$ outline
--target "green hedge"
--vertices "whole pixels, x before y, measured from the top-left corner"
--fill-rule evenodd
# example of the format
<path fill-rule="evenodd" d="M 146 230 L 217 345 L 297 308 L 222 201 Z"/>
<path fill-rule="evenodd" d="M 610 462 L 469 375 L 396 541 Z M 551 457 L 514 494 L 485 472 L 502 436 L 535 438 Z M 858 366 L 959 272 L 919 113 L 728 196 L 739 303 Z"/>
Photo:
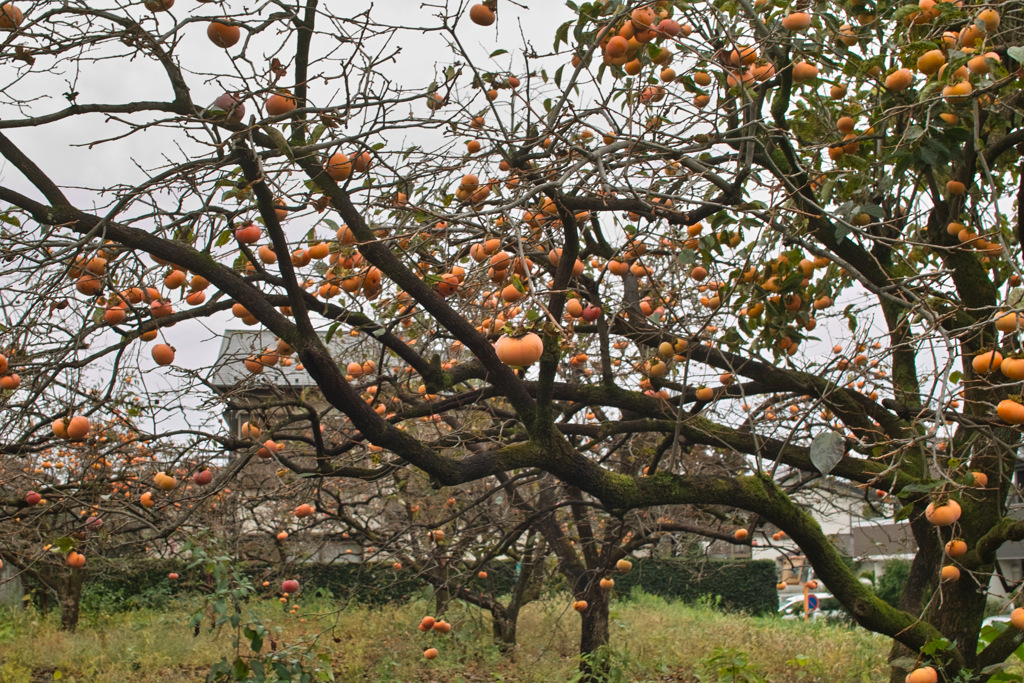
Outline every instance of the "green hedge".
<path fill-rule="evenodd" d="M 688 559 L 636 559 L 632 572 L 615 575 L 617 591 L 626 595 L 635 585 L 650 594 L 686 601 L 714 600 L 723 608 L 757 614 L 774 613 L 778 608 L 776 568 L 772 561 L 711 561 L 695 563 Z M 298 565 L 285 577 L 273 569 L 254 567 L 246 571 L 259 591 L 273 593 L 280 590 L 280 581 L 284 578 L 298 578 L 306 595 L 323 590 L 338 599 L 374 605 L 406 601 L 429 584 L 408 570 L 394 570 L 390 564 L 335 563 L 330 565 L 310 564 Z M 205 573 L 201 569 L 186 570 L 180 561 L 150 560 L 135 562 L 117 575 L 94 575 L 87 578 L 83 593 L 83 608 L 88 612 L 163 606 L 171 596 L 203 593 L 207 586 Z M 487 566 L 488 578 L 466 577 L 466 585 L 472 589 L 492 591 L 497 595 L 509 594 L 515 579 L 515 564 L 510 562 L 493 562 Z M 169 572 L 179 573 L 177 582 L 168 579 Z M 262 581 L 270 581 L 268 588 L 261 587 Z"/>
<path fill-rule="evenodd" d="M 315 564 L 301 564 L 290 570 L 287 576 L 282 576 L 275 568 L 253 567 L 245 570 L 259 591 L 276 592 L 284 578 L 298 578 L 305 594 L 311 595 L 318 591 L 326 592 L 338 599 L 355 601 L 363 604 L 378 605 L 405 601 L 428 586 L 427 582 L 408 570 L 396 570 L 389 564 L 334 563 L 329 565 Z M 183 562 L 168 560 L 146 560 L 134 562 L 116 575 L 95 574 L 87 577 L 83 590 L 82 606 L 85 611 L 91 612 L 163 606 L 172 595 L 200 594 L 207 588 L 206 575 L 201 569 L 186 570 Z M 492 591 L 497 595 L 508 594 L 515 580 L 515 565 L 510 562 L 496 562 L 487 566 L 487 580 L 477 578 L 475 574 L 463 578 L 471 589 Z M 173 582 L 167 577 L 173 571 L 180 577 Z M 271 584 L 265 588 L 260 584 L 268 580 Z"/>
<path fill-rule="evenodd" d="M 615 576 L 616 591 L 629 592 L 635 585 L 646 592 L 666 598 L 692 602 L 700 600 L 715 600 L 722 608 L 756 614 L 773 614 L 778 610 L 777 571 L 775 563 L 769 560 L 735 561 L 708 561 L 696 563 L 689 560 L 646 558 L 635 560 L 633 569 L 628 573 Z"/>

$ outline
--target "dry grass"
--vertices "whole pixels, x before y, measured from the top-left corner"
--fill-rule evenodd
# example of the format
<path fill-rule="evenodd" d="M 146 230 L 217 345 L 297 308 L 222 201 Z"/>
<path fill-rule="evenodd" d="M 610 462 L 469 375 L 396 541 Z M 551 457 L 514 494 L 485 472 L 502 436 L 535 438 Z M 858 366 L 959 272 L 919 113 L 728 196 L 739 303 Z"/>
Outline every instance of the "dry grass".
<path fill-rule="evenodd" d="M 328 601 L 307 602 L 299 616 L 285 616 L 277 602 L 252 603 L 253 610 L 275 630 L 277 646 L 305 639 L 330 656 L 336 681 L 498 681 L 535 682 L 570 681 L 575 674 L 579 619 L 564 600 L 530 604 L 520 619 L 520 645 L 512 656 L 502 655 L 491 643 L 489 618 L 477 610 L 456 606 L 446 616 L 456 627 L 450 635 L 424 634 L 415 629 L 420 618 L 431 610 L 424 601 L 380 609 L 353 607 L 337 610 Z M 747 671 L 770 681 L 826 681 L 836 683 L 886 680 L 886 641 L 859 629 L 725 614 L 709 608 L 667 603 L 642 595 L 638 599 L 613 603 L 612 646 L 613 681 L 719 681 L 717 666 L 737 656 Z M 54 680 L 54 671 L 61 671 L 61 681 L 89 682 L 176 683 L 204 680 L 211 665 L 223 657 L 233 658 L 229 629 L 213 634 L 205 626 L 197 638 L 187 626 L 189 606 L 176 603 L 165 612 L 141 611 L 92 619 L 73 635 L 57 631 L 55 620 L 32 613 L 0 616 L 0 683 L 31 683 Z M 422 650 L 436 645 L 441 656 L 431 663 L 423 659 Z"/>

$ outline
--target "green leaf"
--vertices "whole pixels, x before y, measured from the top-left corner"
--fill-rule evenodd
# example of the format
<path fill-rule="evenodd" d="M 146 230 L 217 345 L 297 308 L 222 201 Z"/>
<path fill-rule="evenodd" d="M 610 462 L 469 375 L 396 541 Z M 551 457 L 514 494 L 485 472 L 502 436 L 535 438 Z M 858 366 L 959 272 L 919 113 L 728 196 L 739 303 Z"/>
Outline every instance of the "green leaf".
<path fill-rule="evenodd" d="M 692 250 L 686 249 L 681 249 L 677 254 L 677 260 L 680 266 L 687 266 L 693 264 L 696 258 L 696 254 Z"/>
<path fill-rule="evenodd" d="M 813 439 L 810 448 L 810 460 L 822 475 L 828 475 L 841 460 L 845 452 L 845 441 L 842 436 L 835 432 L 831 431 L 820 434 Z"/>
<path fill-rule="evenodd" d="M 294 153 L 289 144 L 286 137 L 277 129 L 268 125 L 261 127 L 281 153 L 285 155 L 293 164 L 296 160 Z"/>
<path fill-rule="evenodd" d="M 1015 60 L 1020 64 L 1024 64 L 1024 46 L 1015 46 L 1007 49 L 1008 56 Z"/>
<path fill-rule="evenodd" d="M 901 521 L 909 518 L 914 509 L 914 505 L 910 504 L 904 506 L 898 511 L 894 517 L 894 521 Z"/>
<path fill-rule="evenodd" d="M 1011 662 L 1003 662 L 995 664 L 986 667 L 982 669 L 981 674 L 986 676 L 994 674 L 1005 670 L 1009 668 Z"/>
<path fill-rule="evenodd" d="M 931 655 L 937 652 L 948 650 L 952 648 L 952 643 L 947 638 L 941 637 L 928 642 L 921 648 L 921 652 L 927 655 Z"/>
<path fill-rule="evenodd" d="M 233 233 L 230 229 L 225 229 L 219 234 L 215 244 L 216 247 L 221 247 L 227 244 L 231 240 Z"/>
<path fill-rule="evenodd" d="M 492 58 L 503 54 L 507 54 L 509 52 L 505 49 L 499 49 L 488 55 Z"/>
<path fill-rule="evenodd" d="M 241 657 L 235 659 L 232 666 L 233 673 L 236 679 L 243 682 L 247 677 L 250 671 L 250 667 Z"/>
<path fill-rule="evenodd" d="M 1024 298 L 1024 288 L 1016 287 L 1009 292 L 1006 298 L 1006 303 L 1009 308 L 1018 308 Z"/>
<path fill-rule="evenodd" d="M 568 38 L 568 33 L 573 24 L 571 20 L 560 25 L 556 32 L 554 42 L 554 49 L 557 50 L 561 42 L 567 42 Z"/>
<path fill-rule="evenodd" d="M 866 213 L 875 218 L 885 218 L 885 211 L 879 206 L 869 203 L 860 205 L 860 211 Z"/>
<path fill-rule="evenodd" d="M 910 484 L 903 487 L 899 493 L 900 497 L 906 497 L 911 494 L 920 493 L 928 493 L 942 486 L 945 482 L 938 480 L 926 483 Z"/>

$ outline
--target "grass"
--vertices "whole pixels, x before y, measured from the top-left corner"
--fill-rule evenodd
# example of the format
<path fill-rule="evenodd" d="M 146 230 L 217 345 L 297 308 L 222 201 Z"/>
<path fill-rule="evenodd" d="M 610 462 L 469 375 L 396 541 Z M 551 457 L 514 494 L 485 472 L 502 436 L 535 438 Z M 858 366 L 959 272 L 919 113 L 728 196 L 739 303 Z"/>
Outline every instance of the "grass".
<path fill-rule="evenodd" d="M 550 600 L 528 605 L 519 623 L 520 644 L 510 656 L 500 653 L 491 642 L 489 615 L 457 604 L 445 616 L 455 626 L 451 634 L 422 633 L 415 627 L 423 615 L 431 613 L 430 603 L 423 601 L 383 608 L 347 607 L 340 609 L 325 599 L 301 600 L 298 614 L 286 615 L 277 601 L 253 602 L 246 606 L 268 626 L 278 652 L 290 644 L 310 646 L 326 656 L 337 681 L 501 681 L 532 682 L 571 681 L 575 673 L 580 620 L 564 600 Z M 706 606 L 690 606 L 643 595 L 612 603 L 611 681 L 692 681 L 749 680 L 857 683 L 887 680 L 886 657 L 888 645 L 884 639 L 857 628 L 723 613 Z M 209 668 L 224 657 L 233 659 L 232 630 L 225 627 L 213 633 L 206 618 L 197 637 L 187 625 L 191 611 L 199 605 L 178 601 L 164 611 L 144 610 L 88 618 L 73 635 L 59 631 L 55 618 L 30 611 L 0 614 L 0 683 L 32 683 L 57 680 L 79 683 L 124 680 L 134 683 L 179 683 L 205 680 Z M 433 663 L 423 659 L 422 650 L 433 645 L 441 654 Z M 269 652 L 269 637 L 263 651 Z"/>

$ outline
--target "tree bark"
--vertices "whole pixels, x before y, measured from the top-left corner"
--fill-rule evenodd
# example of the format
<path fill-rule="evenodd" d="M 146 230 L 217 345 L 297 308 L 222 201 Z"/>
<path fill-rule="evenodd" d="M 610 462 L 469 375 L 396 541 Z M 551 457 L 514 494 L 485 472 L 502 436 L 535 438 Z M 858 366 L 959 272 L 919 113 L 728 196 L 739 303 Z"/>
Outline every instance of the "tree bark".
<path fill-rule="evenodd" d="M 61 614 L 61 630 L 72 632 L 76 630 L 79 621 L 82 590 L 84 582 L 84 572 L 76 569 L 71 571 L 70 576 L 62 587 L 60 598 Z"/>
<path fill-rule="evenodd" d="M 600 589 L 595 581 L 580 599 L 586 600 L 589 606 L 581 612 L 580 665 L 583 683 L 595 683 L 604 680 L 608 667 L 608 662 L 605 649 L 609 642 L 609 592 Z"/>
<path fill-rule="evenodd" d="M 510 609 L 506 610 L 492 610 L 492 630 L 495 643 L 501 652 L 506 653 L 514 652 L 517 641 L 517 631 L 518 609 Z"/>

